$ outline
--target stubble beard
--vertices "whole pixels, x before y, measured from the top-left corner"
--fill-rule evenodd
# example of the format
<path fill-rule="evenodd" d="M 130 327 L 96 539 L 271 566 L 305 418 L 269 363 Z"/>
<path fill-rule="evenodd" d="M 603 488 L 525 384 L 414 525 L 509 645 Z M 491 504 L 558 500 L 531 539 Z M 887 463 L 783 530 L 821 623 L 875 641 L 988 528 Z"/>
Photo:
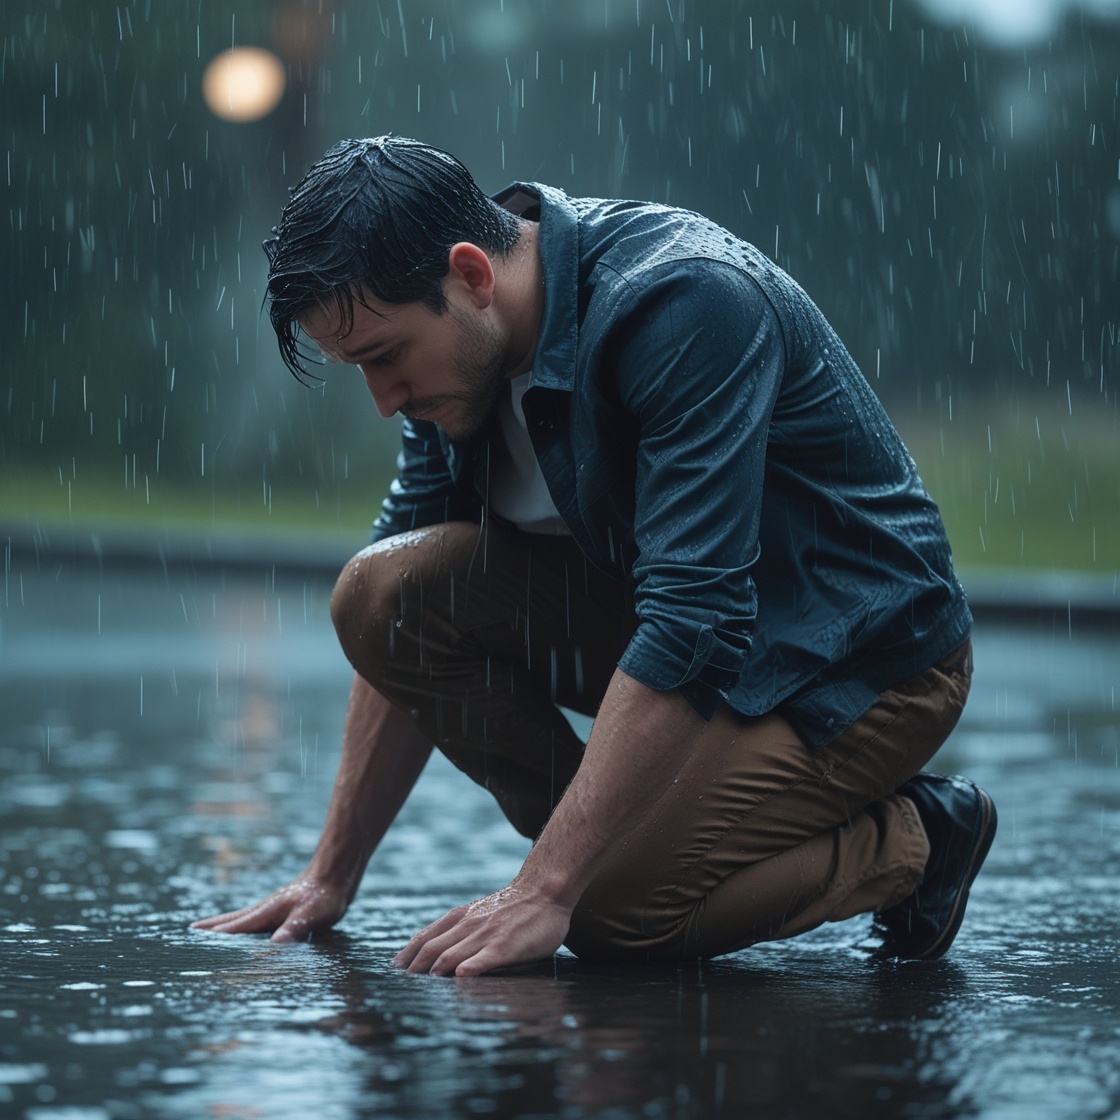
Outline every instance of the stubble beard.
<path fill-rule="evenodd" d="M 467 316 L 452 308 L 448 313 L 452 315 L 458 330 L 458 351 L 455 361 L 455 373 L 459 390 L 448 399 L 447 414 L 436 422 L 453 441 L 467 440 L 479 432 L 490 415 L 505 377 L 506 357 L 502 337 L 496 327 Z"/>

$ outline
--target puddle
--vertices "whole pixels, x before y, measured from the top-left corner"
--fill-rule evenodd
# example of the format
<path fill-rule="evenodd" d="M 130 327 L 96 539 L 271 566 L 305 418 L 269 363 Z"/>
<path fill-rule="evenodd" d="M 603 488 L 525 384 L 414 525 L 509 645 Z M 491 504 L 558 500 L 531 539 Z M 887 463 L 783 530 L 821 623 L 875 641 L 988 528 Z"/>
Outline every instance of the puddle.
<path fill-rule="evenodd" d="M 520 974 L 467 981 L 402 976 L 388 962 L 410 933 L 451 906 L 507 882 L 526 850 L 484 795 L 436 757 L 370 869 L 362 892 L 340 930 L 311 944 L 278 950 L 262 938 L 221 938 L 188 931 L 190 919 L 254 899 L 300 869 L 314 845 L 329 793 L 349 676 L 326 621 L 327 583 L 292 576 L 174 575 L 76 571 L 62 581 L 25 565 L 19 601 L 4 603 L 0 676 L 0 1114 L 30 1120 L 303 1117 L 541 1117 L 1110 1116 L 1120 1110 L 1120 982 L 1114 965 L 1120 943 L 1120 726 L 1115 707 L 1120 651 L 1104 634 L 979 627 L 976 687 L 961 726 L 933 768 L 966 771 L 994 793 L 1002 826 L 955 949 L 942 963 L 874 966 L 859 947 L 868 923 L 858 920 L 700 966 L 671 970 L 587 968 L 567 955 Z"/>

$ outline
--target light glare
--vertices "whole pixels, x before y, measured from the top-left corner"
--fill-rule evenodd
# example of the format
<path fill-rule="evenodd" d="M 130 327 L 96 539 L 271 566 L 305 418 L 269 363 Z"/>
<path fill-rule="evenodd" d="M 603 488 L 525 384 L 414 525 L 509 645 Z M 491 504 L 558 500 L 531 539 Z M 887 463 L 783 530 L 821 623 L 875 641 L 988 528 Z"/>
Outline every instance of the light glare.
<path fill-rule="evenodd" d="M 253 47 L 238 47 L 224 51 L 213 58 L 203 74 L 202 90 L 205 103 L 215 115 L 225 120 L 244 122 L 259 120 L 276 108 L 283 94 L 286 84 L 285 68 L 277 57 L 265 49 Z"/>
<path fill-rule="evenodd" d="M 966 20 L 973 21 L 978 32 L 992 43 L 1005 48 L 1012 48 L 1044 41 L 1054 34 L 1067 10 L 1083 7 L 1102 17 L 1113 18 L 1120 16 L 1120 0 L 1010 0 L 919 0 L 922 7 L 935 19 L 950 24 Z"/>

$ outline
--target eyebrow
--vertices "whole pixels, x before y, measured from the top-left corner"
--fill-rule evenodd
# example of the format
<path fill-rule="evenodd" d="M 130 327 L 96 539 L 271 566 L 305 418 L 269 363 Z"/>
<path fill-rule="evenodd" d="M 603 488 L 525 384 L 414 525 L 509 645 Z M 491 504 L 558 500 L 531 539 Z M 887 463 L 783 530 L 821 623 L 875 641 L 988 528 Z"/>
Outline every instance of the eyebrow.
<path fill-rule="evenodd" d="M 336 353 L 347 362 L 351 364 L 357 364 L 360 360 L 377 356 L 381 353 L 390 351 L 395 344 L 394 340 L 378 340 L 370 343 L 352 353 L 340 347 L 336 347 Z"/>

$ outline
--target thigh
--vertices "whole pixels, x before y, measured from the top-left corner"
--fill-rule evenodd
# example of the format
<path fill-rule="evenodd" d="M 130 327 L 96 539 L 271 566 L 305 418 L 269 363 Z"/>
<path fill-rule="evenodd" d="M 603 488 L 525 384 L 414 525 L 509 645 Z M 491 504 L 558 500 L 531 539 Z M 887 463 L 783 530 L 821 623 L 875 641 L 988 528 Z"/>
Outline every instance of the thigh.
<path fill-rule="evenodd" d="M 417 645 L 430 645 L 428 657 L 438 657 L 444 651 L 492 659 L 529 675 L 554 703 L 594 716 L 613 671 L 636 627 L 625 585 L 593 567 L 570 537 L 537 535 L 500 527 L 451 523 L 405 536 L 406 557 L 390 539 L 382 565 L 382 579 L 388 579 L 387 595 L 394 607 L 399 600 L 399 616 L 392 621 L 398 640 L 403 631 L 414 634 Z"/>
<path fill-rule="evenodd" d="M 571 537 L 523 533 L 517 530 L 491 527 L 486 537 L 490 569 L 486 585 L 486 616 L 472 620 L 471 636 L 499 656 L 524 662 L 524 667 L 555 703 L 587 715 L 595 715 L 614 670 L 637 626 L 625 584 L 605 574 L 589 562 Z"/>
<path fill-rule="evenodd" d="M 391 698 L 400 692 L 399 706 L 409 709 L 414 695 L 472 701 L 504 695 L 512 703 L 545 701 L 595 716 L 612 674 L 637 625 L 625 585 L 590 565 L 573 540 L 463 522 L 449 522 L 397 535 L 367 548 L 347 564 L 332 595 L 331 612 L 342 647 L 358 673 Z"/>
<path fill-rule="evenodd" d="M 511 821 L 524 835 L 536 836 L 581 762 L 583 745 L 556 705 L 594 714 L 635 624 L 628 609 L 624 586 L 590 567 L 572 541 L 454 521 L 401 534 L 367 548 L 346 566 L 332 598 L 332 614 L 343 648 L 357 671 L 412 720 L 453 763 L 494 794 Z"/>

